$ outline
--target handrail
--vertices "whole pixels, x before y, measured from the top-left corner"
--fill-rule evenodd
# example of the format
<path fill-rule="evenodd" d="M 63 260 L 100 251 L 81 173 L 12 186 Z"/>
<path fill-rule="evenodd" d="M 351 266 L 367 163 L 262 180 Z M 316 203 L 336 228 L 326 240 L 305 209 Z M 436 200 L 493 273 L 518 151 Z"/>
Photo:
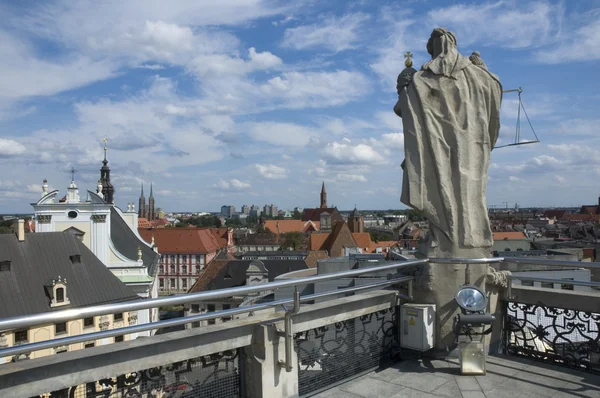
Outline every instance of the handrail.
<path fill-rule="evenodd" d="M 600 269 L 600 262 L 590 262 L 572 261 L 560 260 L 525 258 L 527 257 L 509 257 L 507 258 L 503 258 L 503 262 L 509 262 L 519 264 L 542 265 L 554 266 L 563 267 L 572 267 L 594 269 Z"/>
<path fill-rule="evenodd" d="M 429 263 L 446 264 L 467 264 L 471 265 L 480 264 L 489 264 L 503 262 L 505 258 L 497 257 L 490 258 L 480 258 L 476 259 L 464 258 L 429 258 Z"/>
<path fill-rule="evenodd" d="M 97 332 L 82 334 L 28 344 L 24 344 L 2 349 L 0 349 L 0 358 L 5 357 L 13 356 L 55 347 L 80 343 L 94 340 L 141 332 L 154 329 L 176 326 L 189 323 L 259 311 L 277 307 L 294 302 L 294 298 L 288 298 L 275 301 L 247 306 L 178 318 L 156 322 L 113 329 Z M 376 288 L 386 287 L 404 282 L 412 282 L 415 277 L 409 276 L 405 276 L 384 281 L 308 295 L 299 297 L 299 302 L 304 302 L 335 295 L 343 294 Z M 409 296 L 399 295 L 409 300 Z"/>
<path fill-rule="evenodd" d="M 327 281 L 336 279 L 360 276 L 366 274 L 390 271 L 426 263 L 428 259 L 421 259 L 359 269 L 286 280 L 271 282 L 259 285 L 229 288 L 162 298 L 139 300 L 79 308 L 22 316 L 0 319 L 0 331 L 4 331 L 28 327 L 42 324 L 64 322 L 70 320 L 108 314 L 133 311 L 168 306 L 185 304 L 259 292 L 267 290 L 273 290 L 286 287 L 292 287 L 311 283 Z"/>
<path fill-rule="evenodd" d="M 570 280 L 560 279 L 544 278 L 527 276 L 509 275 L 508 278 L 512 280 L 530 281 L 537 282 L 545 282 L 550 283 L 570 285 L 583 286 L 596 287 L 600 287 L 600 282 Z"/>

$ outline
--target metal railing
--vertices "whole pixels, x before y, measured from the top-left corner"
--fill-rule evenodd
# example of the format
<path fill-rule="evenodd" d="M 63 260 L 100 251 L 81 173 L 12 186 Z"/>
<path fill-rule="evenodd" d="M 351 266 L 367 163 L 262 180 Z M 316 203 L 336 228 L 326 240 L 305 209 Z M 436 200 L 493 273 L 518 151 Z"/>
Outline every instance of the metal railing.
<path fill-rule="evenodd" d="M 467 284 L 469 280 L 469 266 L 479 264 L 510 263 L 600 269 L 600 263 L 511 257 L 509 258 L 498 257 L 473 259 L 465 258 L 436 258 L 413 260 L 346 271 L 272 282 L 254 286 L 239 287 L 167 297 L 71 309 L 39 314 L 0 319 L 0 332 L 4 332 L 38 325 L 56 323 L 102 315 L 193 303 L 274 290 L 287 287 L 292 287 L 344 278 L 350 278 L 376 273 L 382 273 L 425 264 L 429 262 L 440 264 L 466 264 Z M 12 356 L 65 345 L 75 344 L 91 340 L 112 337 L 218 318 L 248 313 L 282 306 L 289 313 L 301 303 L 325 297 L 390 286 L 395 284 L 408 282 L 408 293 L 405 298 L 412 299 L 412 277 L 408 276 L 375 283 L 316 294 L 208 313 L 144 324 L 130 326 L 10 347 L 0 350 L 0 357 Z M 558 280 L 530 277 L 509 276 L 508 294 L 511 298 L 512 279 L 529 280 L 587 286 L 600 286 L 600 283 L 565 280 Z M 285 304 L 295 304 L 290 310 L 286 309 Z M 282 334 L 289 335 L 282 330 Z"/>
<path fill-rule="evenodd" d="M 427 263 L 430 260 L 424 259 L 371 267 L 294 279 L 272 282 L 254 286 L 238 287 L 169 297 L 70 309 L 47 313 L 0 319 L 0 331 L 7 331 L 45 324 L 55 323 L 101 315 L 193 303 L 283 288 L 292 287 L 344 278 L 351 278 L 376 273 L 384 273 Z M 408 282 L 408 293 L 405 297 L 409 299 L 412 294 L 412 276 L 403 276 L 384 281 L 315 294 L 274 301 L 270 302 L 174 319 L 119 328 L 10 347 L 0 350 L 0 357 L 12 356 L 55 347 L 80 343 L 86 341 L 112 337 L 218 318 L 248 313 L 283 306 L 292 303 L 294 309 L 302 302 L 311 301 L 321 298 L 371 289 L 386 287 L 400 283 Z"/>

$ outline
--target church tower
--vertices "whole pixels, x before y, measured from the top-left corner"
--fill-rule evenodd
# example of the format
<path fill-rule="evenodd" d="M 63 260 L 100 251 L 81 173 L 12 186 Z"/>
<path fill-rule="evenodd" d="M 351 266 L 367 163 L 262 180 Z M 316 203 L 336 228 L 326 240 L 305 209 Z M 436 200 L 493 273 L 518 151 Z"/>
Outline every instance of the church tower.
<path fill-rule="evenodd" d="M 348 218 L 348 226 L 352 233 L 360 233 L 364 232 L 364 218 L 359 212 L 355 206 L 354 210 L 353 211 Z"/>
<path fill-rule="evenodd" d="M 320 197 L 320 208 L 327 208 L 327 194 L 325 188 L 324 183 L 323 181 Z"/>
<path fill-rule="evenodd" d="M 148 212 L 148 220 L 151 221 L 156 219 L 155 208 L 155 201 L 153 195 L 153 185 L 151 182 L 151 187 L 148 205 L 149 205 Z"/>
<path fill-rule="evenodd" d="M 138 217 L 141 218 L 146 218 L 146 204 L 145 199 L 143 186 L 143 182 L 142 181 L 141 193 L 138 204 Z"/>
<path fill-rule="evenodd" d="M 108 141 L 105 137 L 104 142 L 105 143 L 104 150 L 104 156 L 103 165 L 100 170 L 101 174 L 100 178 L 102 186 L 102 192 L 105 202 L 109 204 L 114 204 L 114 194 L 115 190 L 113 186 L 110 181 L 110 168 L 108 167 L 107 154 L 107 147 L 106 145 Z"/>

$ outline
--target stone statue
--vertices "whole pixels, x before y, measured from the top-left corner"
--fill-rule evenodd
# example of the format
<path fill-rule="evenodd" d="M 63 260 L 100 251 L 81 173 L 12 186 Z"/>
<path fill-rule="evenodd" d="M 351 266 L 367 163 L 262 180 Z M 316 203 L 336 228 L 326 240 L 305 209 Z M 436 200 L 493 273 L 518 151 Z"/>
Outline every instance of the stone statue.
<path fill-rule="evenodd" d="M 443 28 L 435 28 L 427 44 L 427 50 L 433 59 L 423 65 L 420 72 L 410 68 L 408 57 L 405 69 L 398 78 L 398 89 L 399 99 L 393 111 L 403 119 L 405 150 L 405 155 L 401 201 L 410 207 L 421 211 L 429 222 L 430 231 L 425 254 L 431 257 L 455 257 L 488 252 L 492 244 L 492 234 L 486 206 L 487 177 L 491 151 L 498 137 L 500 122 L 499 118 L 502 89 L 498 77 L 489 72 L 476 51 L 469 59 L 458 52 L 456 38 L 453 33 Z"/>

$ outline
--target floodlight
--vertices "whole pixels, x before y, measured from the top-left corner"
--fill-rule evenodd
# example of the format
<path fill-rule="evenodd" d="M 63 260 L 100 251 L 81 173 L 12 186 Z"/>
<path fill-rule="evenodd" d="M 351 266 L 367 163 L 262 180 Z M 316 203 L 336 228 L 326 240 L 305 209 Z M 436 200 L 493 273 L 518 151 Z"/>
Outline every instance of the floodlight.
<path fill-rule="evenodd" d="M 472 312 L 476 312 L 483 311 L 487 304 L 487 299 L 484 293 L 479 289 L 473 286 L 467 285 L 459 288 L 455 295 L 455 300 L 460 307 L 464 310 Z"/>

